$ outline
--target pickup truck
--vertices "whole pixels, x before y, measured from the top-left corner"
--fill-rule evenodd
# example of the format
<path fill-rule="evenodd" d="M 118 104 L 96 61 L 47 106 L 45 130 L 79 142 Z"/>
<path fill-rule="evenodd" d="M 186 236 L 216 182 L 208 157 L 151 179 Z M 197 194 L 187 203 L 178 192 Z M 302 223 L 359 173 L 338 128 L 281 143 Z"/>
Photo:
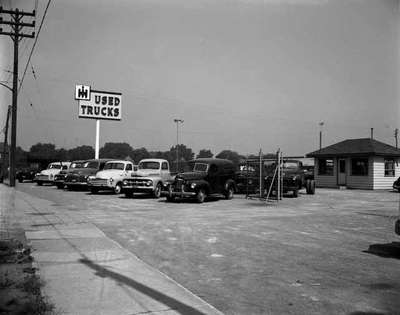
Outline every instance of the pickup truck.
<path fill-rule="evenodd" d="M 315 194 L 315 186 L 316 188 L 313 172 L 310 168 L 303 166 L 302 162 L 298 160 L 284 160 L 282 167 L 282 174 L 281 185 L 283 193 L 292 192 L 294 197 L 298 197 L 298 191 L 302 189 L 302 188 L 306 188 L 307 194 Z M 269 174 L 265 179 L 265 187 L 268 191 L 272 182 L 273 174 Z"/>
<path fill-rule="evenodd" d="M 137 171 L 132 173 L 130 176 L 125 177 L 122 183 L 122 193 L 124 193 L 126 197 L 132 197 L 136 192 L 144 193 L 148 193 L 152 194 L 155 198 L 159 198 L 163 187 L 166 183 L 172 180 L 168 161 L 163 159 L 144 159 L 139 162 Z"/>
<path fill-rule="evenodd" d="M 61 170 L 68 170 L 71 163 L 69 162 L 51 162 L 46 169 L 41 171 L 41 172 L 36 174 L 34 180 L 39 186 L 43 185 L 45 183 L 52 184 L 50 185 L 54 184 L 54 179 L 55 175 L 59 174 Z"/>
<path fill-rule="evenodd" d="M 92 194 L 94 194 L 101 190 L 112 190 L 116 194 L 121 193 L 123 179 L 131 175 L 134 169 L 134 166 L 132 162 L 124 160 L 113 160 L 106 163 L 102 171 L 97 172 L 95 176 L 89 176 L 88 181 L 88 186 Z"/>
<path fill-rule="evenodd" d="M 235 181 L 235 168 L 232 162 L 228 160 L 215 158 L 200 158 L 189 162 L 192 166 L 191 171 L 177 174 L 173 182 L 168 185 L 168 191 L 162 194 L 167 196 L 167 201 L 173 201 L 177 198 L 193 198 L 199 203 L 203 203 L 208 196 L 215 195 L 222 195 L 228 200 L 233 198 L 234 193 L 237 189 Z"/>

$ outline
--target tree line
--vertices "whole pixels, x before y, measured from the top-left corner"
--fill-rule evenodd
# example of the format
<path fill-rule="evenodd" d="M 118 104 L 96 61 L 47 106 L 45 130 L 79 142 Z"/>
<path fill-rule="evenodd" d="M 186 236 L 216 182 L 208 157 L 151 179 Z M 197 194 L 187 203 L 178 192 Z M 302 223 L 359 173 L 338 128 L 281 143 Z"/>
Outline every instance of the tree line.
<path fill-rule="evenodd" d="M 94 159 L 95 151 L 92 146 L 84 145 L 69 149 L 59 148 L 58 150 L 55 145 L 50 143 L 38 143 L 31 146 L 28 152 L 19 147 L 16 149 L 17 167 L 26 167 L 33 164 L 37 164 L 43 169 L 49 162 L 56 161 L 68 161 Z M 177 146 L 173 146 L 167 151 L 149 151 L 144 147 L 133 149 L 129 143 L 121 143 L 109 142 L 100 148 L 99 154 L 100 158 L 127 159 L 134 161 L 137 164 L 141 159 L 148 158 L 160 158 L 168 160 L 171 166 L 172 170 L 176 170 Z M 185 163 L 196 158 L 208 158 L 213 157 L 231 160 L 237 166 L 239 163 L 247 157 L 231 150 L 223 150 L 215 155 L 208 149 L 201 149 L 196 155 L 192 149 L 183 144 L 178 145 L 180 171 L 184 167 Z M 251 155 L 247 158 L 258 158 L 258 155 Z"/>

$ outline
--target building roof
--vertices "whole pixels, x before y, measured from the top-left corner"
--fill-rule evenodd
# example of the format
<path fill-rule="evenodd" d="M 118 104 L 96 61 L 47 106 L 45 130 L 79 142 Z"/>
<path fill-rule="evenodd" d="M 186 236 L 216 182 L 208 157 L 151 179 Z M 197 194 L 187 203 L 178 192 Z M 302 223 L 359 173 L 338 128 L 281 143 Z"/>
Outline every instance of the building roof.
<path fill-rule="evenodd" d="M 313 152 L 307 154 L 306 157 L 318 157 L 359 156 L 379 156 L 396 157 L 400 157 L 400 150 L 392 146 L 376 140 L 369 138 L 363 138 L 359 139 L 348 139 L 338 143 L 334 144 Z"/>

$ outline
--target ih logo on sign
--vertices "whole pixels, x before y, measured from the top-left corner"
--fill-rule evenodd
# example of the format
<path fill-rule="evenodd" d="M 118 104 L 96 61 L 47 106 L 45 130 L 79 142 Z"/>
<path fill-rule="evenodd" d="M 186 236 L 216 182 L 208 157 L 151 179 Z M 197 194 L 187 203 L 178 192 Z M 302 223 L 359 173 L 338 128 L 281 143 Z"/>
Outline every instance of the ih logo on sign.
<path fill-rule="evenodd" d="M 78 85 L 76 85 L 75 95 L 75 99 L 78 100 L 90 100 L 91 95 L 91 91 L 90 86 Z"/>

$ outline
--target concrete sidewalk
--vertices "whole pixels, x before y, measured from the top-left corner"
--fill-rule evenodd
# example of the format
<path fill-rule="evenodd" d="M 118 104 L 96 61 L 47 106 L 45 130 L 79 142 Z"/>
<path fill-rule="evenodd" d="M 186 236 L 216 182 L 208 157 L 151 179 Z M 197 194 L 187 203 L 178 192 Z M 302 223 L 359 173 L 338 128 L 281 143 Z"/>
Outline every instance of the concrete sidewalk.
<path fill-rule="evenodd" d="M 222 314 L 219 311 L 162 273 L 150 266 L 109 238 L 95 226 L 87 222 L 86 218 L 78 214 L 69 212 L 60 205 L 56 205 L 49 201 L 37 198 L 0 184 L 0 212 L 2 224 L 12 224 L 12 220 L 19 223 L 26 232 L 26 236 L 33 249 L 33 256 L 40 272 L 40 277 L 45 283 L 43 292 L 55 306 L 57 311 L 62 314 L 183 314 Z"/>

